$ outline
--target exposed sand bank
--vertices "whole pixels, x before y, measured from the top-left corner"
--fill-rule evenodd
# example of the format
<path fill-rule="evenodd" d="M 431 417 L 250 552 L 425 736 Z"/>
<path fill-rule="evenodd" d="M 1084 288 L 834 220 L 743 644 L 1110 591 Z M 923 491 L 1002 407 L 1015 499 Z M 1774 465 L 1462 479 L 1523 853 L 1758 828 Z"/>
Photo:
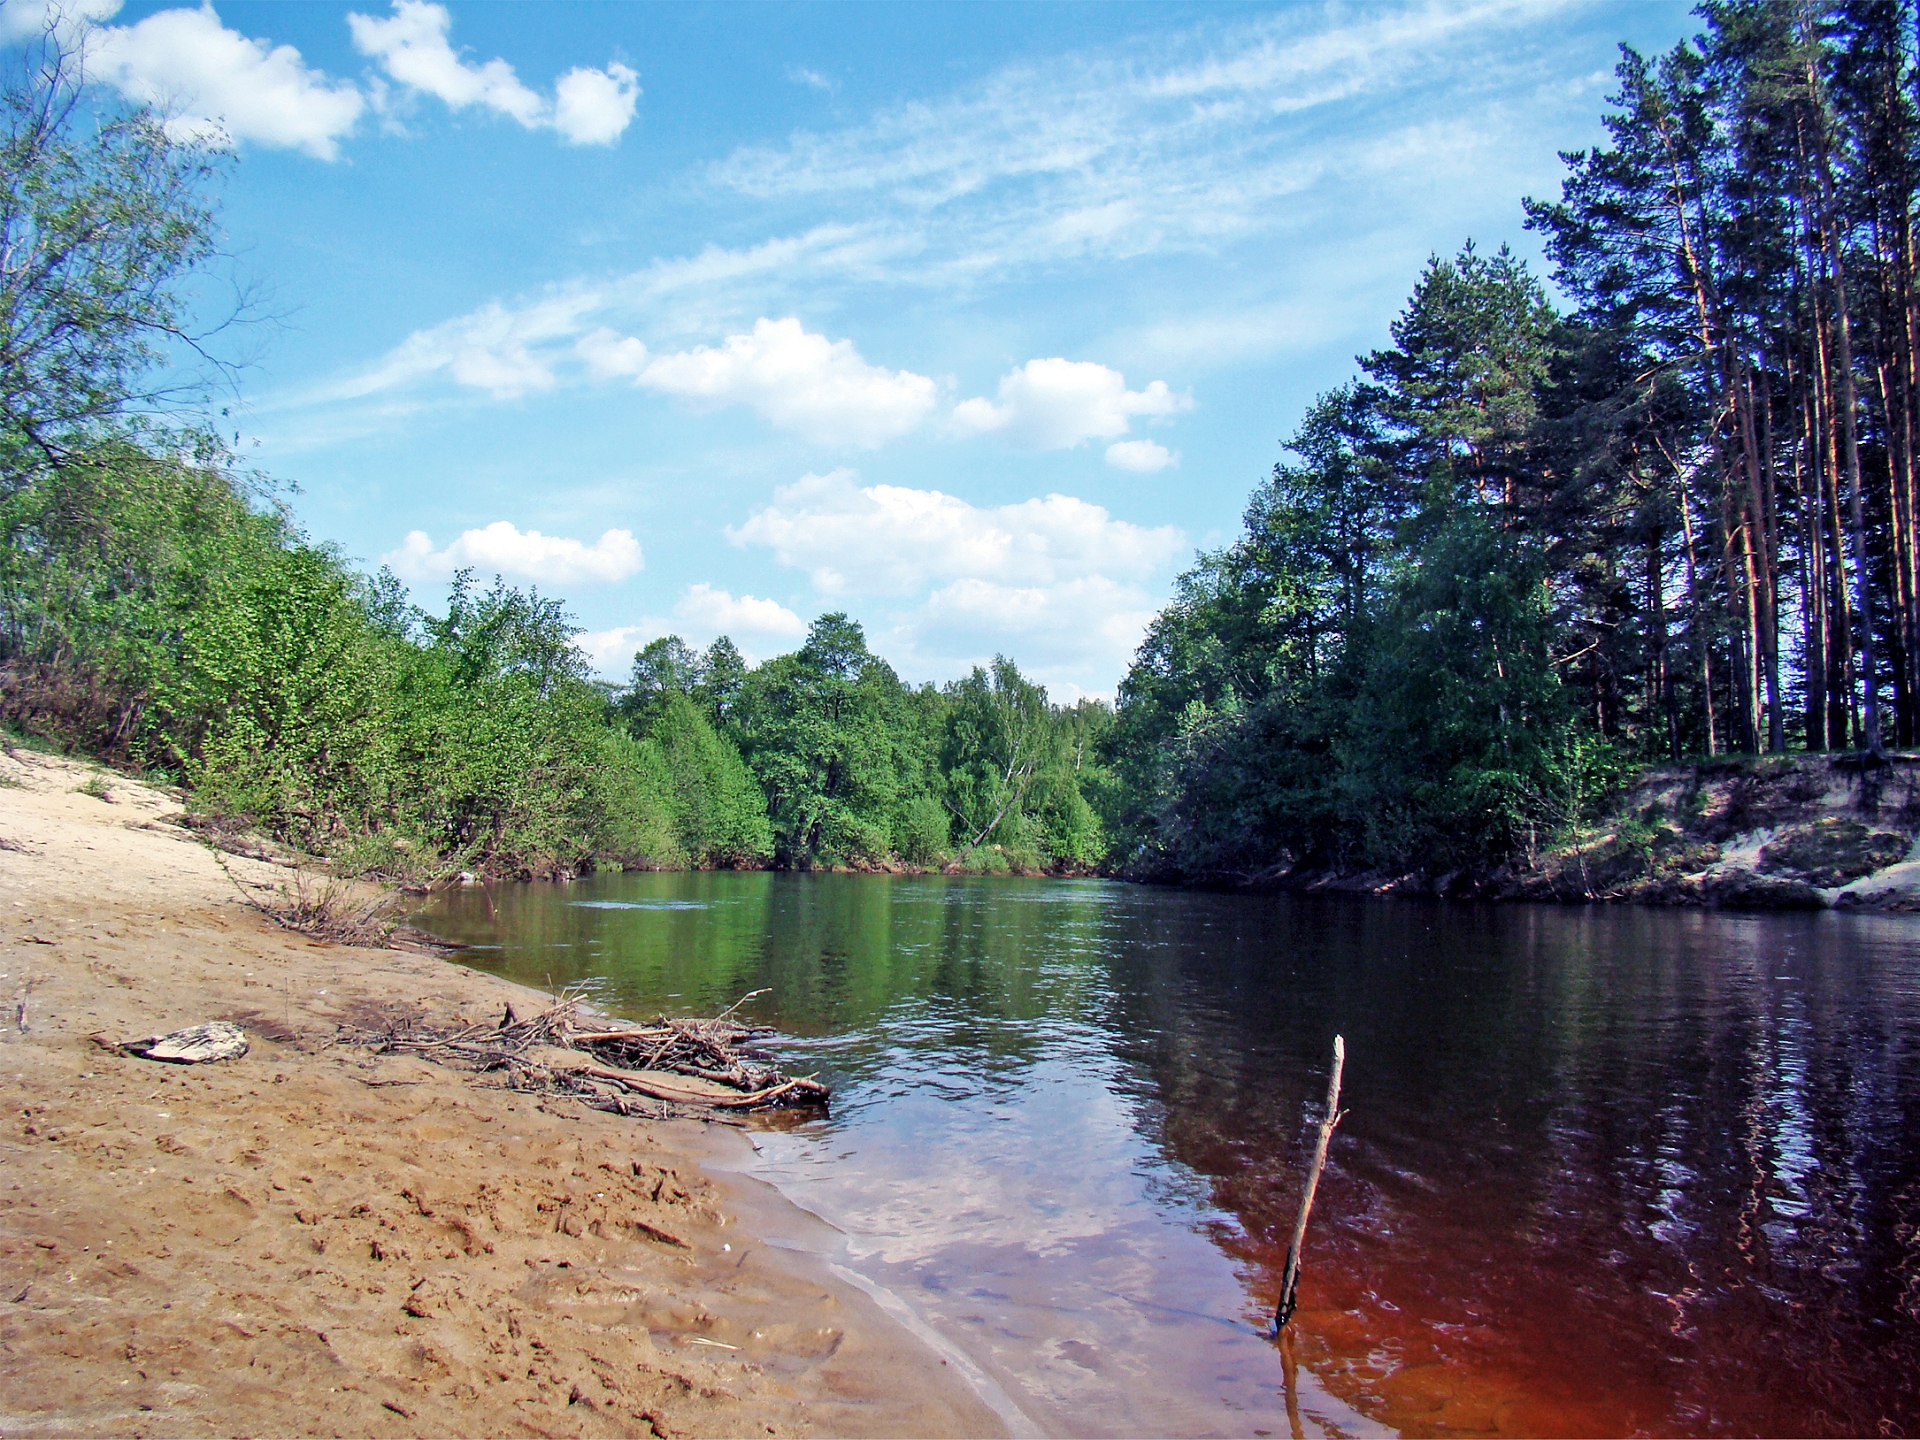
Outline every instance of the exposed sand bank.
<path fill-rule="evenodd" d="M 145 1434 L 1001 1434 L 1003 1423 L 940 1358 L 817 1260 L 762 1240 L 780 1228 L 757 1198 L 747 1226 L 695 1157 L 744 1140 L 691 1121 L 650 1125 L 491 1087 L 431 1065 L 330 1046 L 339 1023 L 410 1007 L 439 1019 L 492 1017 L 527 992 L 426 955 L 325 946 L 276 929 L 244 903 L 210 851 L 165 818 L 179 808 L 166 794 L 109 775 L 107 801 L 79 791 L 91 768 L 26 752 L 0 758 L 0 1073 L 8 1098 L 0 1126 L 0 1432 Z M 124 1040 L 220 1018 L 241 1022 L 253 1047 L 240 1061 L 183 1068 L 114 1055 L 88 1037 Z M 288 875 L 271 864 L 228 858 L 239 883 L 273 889 Z"/>

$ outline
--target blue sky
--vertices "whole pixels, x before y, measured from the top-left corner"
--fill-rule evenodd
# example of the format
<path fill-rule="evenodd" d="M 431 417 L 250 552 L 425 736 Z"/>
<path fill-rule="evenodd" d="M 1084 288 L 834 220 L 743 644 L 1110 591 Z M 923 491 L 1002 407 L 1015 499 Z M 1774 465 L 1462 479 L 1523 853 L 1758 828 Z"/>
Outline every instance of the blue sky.
<path fill-rule="evenodd" d="M 1197 548 L 1221 544 L 1306 405 L 1380 343 L 1426 257 L 1472 239 L 1535 254 L 1519 198 L 1557 190 L 1558 152 L 1595 141 L 1618 41 L 1660 50 L 1694 28 L 1683 5 L 1508 3 L 1384 6 L 431 4 L 416 0 L 185 7 L 87 0 L 96 23 L 89 65 L 102 84 L 164 107 L 184 129 L 222 127 L 238 155 L 224 193 L 227 245 L 279 314 L 246 377 L 236 428 L 259 466 L 295 485 L 303 525 L 369 566 L 390 563 L 432 604 L 458 564 L 564 596 L 609 675 L 660 632 L 704 643 L 723 631 L 760 659 L 795 646 L 813 615 L 845 608 L 908 681 L 948 679 L 1002 651 L 1062 699 L 1112 692 L 1145 625 Z M 16 31 L 36 8 L 8 0 Z"/>

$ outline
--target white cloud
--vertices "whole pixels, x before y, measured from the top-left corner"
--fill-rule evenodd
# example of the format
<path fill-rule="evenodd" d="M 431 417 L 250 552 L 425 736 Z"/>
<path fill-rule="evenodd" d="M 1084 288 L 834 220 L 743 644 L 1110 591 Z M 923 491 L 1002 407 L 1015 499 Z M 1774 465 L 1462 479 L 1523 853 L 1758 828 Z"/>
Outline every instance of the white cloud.
<path fill-rule="evenodd" d="M 938 388 L 929 377 L 867 364 L 849 340 L 830 341 L 823 335 L 805 331 L 797 319 L 760 319 L 749 334 L 734 334 L 717 346 L 655 356 L 638 375 L 639 386 L 709 405 L 746 404 L 776 426 L 823 444 L 870 448 L 915 428 L 934 407 Z"/>
<path fill-rule="evenodd" d="M 668 327 L 677 333 L 708 333 L 728 323 L 744 304 L 733 292 L 764 286 L 773 275 L 800 280 L 870 266 L 880 256 L 873 238 L 861 229 L 827 224 L 803 233 L 735 251 L 711 245 L 689 257 L 659 260 L 640 271 L 602 283 L 560 285 L 532 298 L 488 302 L 475 310 L 413 333 L 367 368 L 309 391 L 281 397 L 260 408 L 274 409 L 358 399 L 407 386 L 450 367 L 455 354 L 478 348 L 491 354 L 511 345 L 509 373 L 520 372 L 520 383 L 504 388 L 503 398 L 552 385 L 559 358 L 550 343 L 570 341 L 594 378 L 639 374 L 648 351 L 642 342 L 603 325 L 585 330 L 592 318 L 614 311 L 674 311 Z M 933 382 L 901 372 L 906 400 Z M 893 373 L 867 366 L 870 379 Z M 848 341 L 836 347 L 858 362 Z M 822 337 L 803 337 L 825 346 Z"/>
<path fill-rule="evenodd" d="M 704 581 L 688 586 L 673 606 L 671 617 L 645 616 L 633 624 L 578 634 L 574 641 L 599 672 L 624 677 L 634 654 L 654 639 L 675 633 L 695 647 L 704 647 L 723 633 L 733 640 L 750 665 L 794 647 L 807 634 L 807 622 L 776 601 L 745 595 L 737 597 Z"/>
<path fill-rule="evenodd" d="M 109 19 L 119 11 L 123 0 L 0 0 L 0 41 L 45 35 L 51 31 L 64 43 L 71 43 L 83 35 L 88 27 Z"/>
<path fill-rule="evenodd" d="M 807 569 L 815 588 L 826 594 L 907 594 L 937 580 L 965 578 L 1015 585 L 1049 584 L 1098 574 L 1140 578 L 1163 569 L 1186 548 L 1184 536 L 1174 527 L 1147 528 L 1116 520 L 1101 506 L 1059 494 L 986 509 L 939 491 L 886 485 L 857 487 L 853 471 L 839 469 L 825 475 L 810 474 L 776 492 L 774 501 L 726 532 L 736 545 L 766 545 L 782 563 Z"/>
<path fill-rule="evenodd" d="M 465 62 L 447 40 L 452 18 L 445 6 L 425 0 L 394 0 L 392 16 L 383 19 L 351 12 L 347 18 L 356 50 L 378 61 L 392 80 L 436 97 L 455 110 L 477 104 L 510 117 L 530 128 L 546 122 L 549 112 L 544 100 L 519 80 L 512 66 L 499 57 L 478 66 Z"/>
<path fill-rule="evenodd" d="M 785 75 L 790 82 L 826 92 L 830 92 L 835 88 L 833 82 L 820 72 L 807 67 L 796 65 L 788 65 Z"/>
<path fill-rule="evenodd" d="M 157 11 L 131 26 L 96 29 L 88 40 L 86 62 L 90 76 L 165 114 L 169 131 L 177 136 L 227 138 L 283 148 L 297 148 L 325 161 L 336 158 L 339 139 L 351 130 L 365 108 L 365 99 L 350 81 L 336 81 L 307 66 L 296 48 L 250 38 L 223 26 L 210 4 L 198 9 L 175 8 Z"/>
<path fill-rule="evenodd" d="M 642 548 L 628 529 L 608 529 L 592 546 L 573 538 L 544 535 L 535 529 L 522 532 L 505 520 L 463 532 L 443 550 L 435 552 L 425 531 L 410 531 L 401 547 L 380 558 L 401 576 L 413 580 L 444 577 L 463 567 L 556 585 L 614 583 L 628 578 L 643 568 Z"/>
<path fill-rule="evenodd" d="M 1152 381 L 1143 391 L 1128 391 L 1123 374 L 1101 364 L 1055 358 L 1033 359 L 1000 379 L 997 403 L 978 396 L 956 405 L 951 421 L 960 434 L 999 433 L 1021 448 L 1040 450 L 1066 449 L 1091 438 L 1109 438 L 1127 434 L 1132 416 L 1164 416 L 1192 406 L 1191 396 L 1173 393 L 1163 380 Z"/>
<path fill-rule="evenodd" d="M 725 634 L 736 637 L 744 635 L 758 639 L 801 639 L 807 633 L 807 623 L 792 611 L 775 601 L 744 594 L 736 599 L 729 592 L 703 582 L 689 586 L 672 609 L 676 618 L 686 623 L 691 633 L 707 638 Z"/>
<path fill-rule="evenodd" d="M 413 333 L 371 370 L 326 387 L 306 399 L 319 401 L 353 399 L 389 390 L 443 371 L 460 384 L 488 391 L 495 399 L 509 399 L 555 386 L 554 354 L 544 346 L 577 334 L 584 316 L 602 303 L 595 292 L 564 290 L 511 310 L 495 302 L 443 324 Z"/>
<path fill-rule="evenodd" d="M 120 0 L 7 0 L 0 10 L 0 38 L 18 38 L 56 26 L 74 40 L 83 36 L 89 76 L 164 114 L 170 134 L 299 149 L 326 161 L 337 157 L 340 139 L 350 133 L 368 107 L 368 96 L 350 80 L 335 79 L 306 65 L 298 49 L 225 28 L 211 3 L 158 10 L 129 27 L 101 24 L 120 9 Z M 636 72 L 615 61 L 603 69 L 576 67 L 561 77 L 551 102 L 524 84 L 504 58 L 472 65 L 448 43 L 451 18 L 445 6 L 424 0 L 395 0 L 392 16 L 347 15 L 356 49 L 376 60 L 390 79 L 459 109 L 477 105 L 508 116 L 529 128 L 551 128 L 571 144 L 612 144 L 632 122 L 640 93 Z M 385 82 L 372 81 L 374 101 L 381 101 Z"/>
<path fill-rule="evenodd" d="M 1130 440 L 1109 445 L 1105 453 L 1106 462 L 1111 466 L 1136 473 L 1154 473 L 1179 463 L 1178 453 L 1170 451 L 1152 440 Z"/>
<path fill-rule="evenodd" d="M 573 637 L 575 647 L 584 653 L 595 672 L 625 678 L 634 654 L 652 640 L 671 632 L 660 620 L 648 618 L 636 624 L 599 631 L 581 631 Z"/>
<path fill-rule="evenodd" d="M 557 81 L 553 125 L 567 142 L 578 145 L 609 145 L 618 139 L 634 118 L 641 91 L 635 71 L 615 61 L 604 70 L 576 66 Z"/>
<path fill-rule="evenodd" d="M 351 12 L 347 17 L 355 48 L 377 61 L 389 78 L 415 91 L 434 96 L 455 110 L 476 106 L 510 117 L 526 128 L 554 128 L 566 142 L 578 145 L 612 145 L 632 122 L 640 93 L 636 72 L 616 61 L 604 68 L 574 67 L 559 79 L 552 103 L 522 82 L 510 63 L 497 57 L 482 64 L 469 63 L 450 43 L 451 16 L 446 7 L 431 0 L 393 0 L 393 13 L 385 19 Z"/>
<path fill-rule="evenodd" d="M 648 356 L 647 347 L 637 338 L 620 336 L 610 328 L 602 326 L 582 337 L 574 347 L 594 378 L 605 379 L 620 376 L 637 377 L 645 367 Z"/>
<path fill-rule="evenodd" d="M 917 96 L 841 127 L 797 129 L 782 145 L 740 147 L 708 170 L 715 184 L 753 198 L 824 203 L 902 241 L 893 279 L 934 286 L 969 286 L 1014 273 L 1058 273 L 1062 264 L 1184 253 L 1212 263 L 1227 249 L 1287 232 L 1318 250 L 1322 233 L 1338 232 L 1330 251 L 1368 230 L 1392 230 L 1419 260 L 1463 213 L 1485 216 L 1484 197 L 1553 184 L 1561 169 L 1542 113 L 1577 125 L 1592 103 L 1566 86 L 1568 19 L 1581 0 L 1463 0 L 1398 6 L 1290 5 L 1250 18 L 1156 31 L 1087 51 L 1012 63 L 943 95 Z M 1451 122 L 1462 141 L 1433 176 L 1406 178 L 1399 136 L 1432 129 Z M 1294 291 L 1311 271 L 1294 253 L 1268 285 Z M 1348 297 L 1348 310 L 1371 313 L 1371 297 Z M 1552 96 L 1548 103 L 1515 102 L 1528 94 Z"/>
<path fill-rule="evenodd" d="M 966 295 L 1017 277 L 1078 265 L 1182 254 L 1200 268 L 1166 295 L 1139 294 L 1125 346 L 1141 365 L 1208 368 L 1301 349 L 1353 351 L 1404 296 L 1405 281 L 1440 236 L 1484 233 L 1489 195 L 1550 189 L 1561 171 L 1552 136 L 1591 129 L 1591 96 L 1563 94 L 1570 27 L 1563 0 L 1468 0 L 1379 10 L 1294 6 L 1243 21 L 1207 22 L 1085 52 L 1018 64 L 837 128 L 797 133 L 782 147 L 737 150 L 708 176 L 743 196 L 802 202 L 796 231 L 731 248 L 708 243 L 593 282 L 604 303 L 566 342 L 602 322 L 659 347 L 734 333 L 752 316 Z M 365 379 L 397 384 L 411 377 L 409 352 L 379 360 Z M 1000 410 L 990 394 L 961 417 L 993 424 Z M 1603 61 L 1610 50 L 1584 20 L 1576 38 Z M 1214 293 L 1212 318 L 1193 316 L 1194 283 Z M 1283 232 L 1290 263 L 1276 268 L 1263 258 Z"/>
<path fill-rule="evenodd" d="M 1046 684 L 1057 700 L 1110 691 L 1152 619 L 1163 580 L 1186 552 L 1186 538 L 1173 526 L 1150 528 L 1115 519 L 1101 506 L 1058 494 L 1000 506 L 977 506 L 943 492 L 885 485 L 859 486 L 851 470 L 804 476 L 727 534 L 736 544 L 768 547 L 780 562 L 806 569 L 813 588 L 836 605 L 859 609 L 877 648 L 907 675 L 952 676 L 1001 652 L 1017 656 L 1024 672 Z"/>
<path fill-rule="evenodd" d="M 1013 586 L 970 576 L 935 590 L 902 629 L 901 638 L 924 665 L 950 673 L 998 653 L 1014 654 L 1026 673 L 1043 678 L 1064 674 L 1119 676 L 1139 644 L 1158 607 L 1144 586 L 1093 574 L 1050 585 Z"/>
<path fill-rule="evenodd" d="M 1249 174 L 1248 161 L 1270 161 L 1271 121 L 1364 93 L 1419 83 L 1439 54 L 1454 47 L 1475 55 L 1485 73 L 1499 68 L 1486 53 L 1489 35 L 1511 36 L 1518 27 L 1569 7 L 1562 0 L 1483 0 L 1479 3 L 1433 4 L 1352 15 L 1301 5 L 1230 27 L 1204 26 L 1130 46 L 1009 66 L 950 96 L 903 104 L 841 131 L 796 133 L 784 148 L 745 147 L 714 167 L 716 181 L 755 196 L 889 191 L 925 210 L 1008 183 L 1050 182 L 1061 186 L 1048 216 L 1096 209 L 1139 195 L 1153 194 L 1155 205 L 1136 209 L 1127 230 L 1238 227 L 1268 188 L 1265 163 Z M 1229 207 L 1211 219 L 1184 204 L 1198 189 Z M 1137 184 L 1148 168 L 1165 186 Z"/>

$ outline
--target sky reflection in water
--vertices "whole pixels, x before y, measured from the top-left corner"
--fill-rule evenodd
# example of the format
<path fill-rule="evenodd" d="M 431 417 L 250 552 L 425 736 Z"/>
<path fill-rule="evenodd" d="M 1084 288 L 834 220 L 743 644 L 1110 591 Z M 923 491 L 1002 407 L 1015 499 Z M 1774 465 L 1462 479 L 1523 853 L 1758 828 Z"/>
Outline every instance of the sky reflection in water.
<path fill-rule="evenodd" d="M 493 944 L 470 963 L 532 983 L 581 984 L 616 1012 L 717 1011 L 751 989 L 772 988 L 752 1013 L 783 1031 L 792 1068 L 819 1069 L 837 1088 L 831 1119 L 759 1134 L 761 1174 L 848 1233 L 847 1263 L 895 1292 L 984 1366 L 1045 1429 L 1075 1433 L 1287 1433 L 1281 1355 L 1258 1331 L 1272 1303 L 1332 1034 L 1348 1037 L 1347 1107 L 1320 1196 L 1297 1324 L 1305 1426 L 1385 1426 L 1417 1433 L 1866 1433 L 1920 1429 L 1920 1143 L 1908 1118 L 1920 1093 L 1920 924 L 1897 918 L 1732 915 L 1198 895 L 1092 882 L 746 874 L 615 876 L 447 895 L 426 920 L 449 937 Z"/>

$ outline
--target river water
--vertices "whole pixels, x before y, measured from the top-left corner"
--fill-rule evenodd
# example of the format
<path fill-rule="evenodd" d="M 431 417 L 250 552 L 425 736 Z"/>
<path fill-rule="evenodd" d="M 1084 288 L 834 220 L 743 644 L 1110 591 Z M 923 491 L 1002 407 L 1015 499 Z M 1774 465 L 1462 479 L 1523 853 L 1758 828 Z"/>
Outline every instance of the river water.
<path fill-rule="evenodd" d="M 778 1029 L 784 1069 L 820 1072 L 836 1089 L 830 1116 L 760 1126 L 751 1171 L 846 1235 L 836 1261 L 983 1374 L 1015 1426 L 1058 1434 L 1913 1434 L 1920 1431 L 1920 918 L 1772 915 L 1187 893 L 1095 881 L 712 873 L 633 875 L 450 892 L 419 918 L 480 968 L 538 986 L 580 985 L 613 1014 L 710 1013 L 763 986 L 747 1014 Z M 1315 1206 L 1297 1315 L 1284 1346 L 1266 1335 L 1336 1032 L 1348 1045 L 1342 1121 Z"/>

